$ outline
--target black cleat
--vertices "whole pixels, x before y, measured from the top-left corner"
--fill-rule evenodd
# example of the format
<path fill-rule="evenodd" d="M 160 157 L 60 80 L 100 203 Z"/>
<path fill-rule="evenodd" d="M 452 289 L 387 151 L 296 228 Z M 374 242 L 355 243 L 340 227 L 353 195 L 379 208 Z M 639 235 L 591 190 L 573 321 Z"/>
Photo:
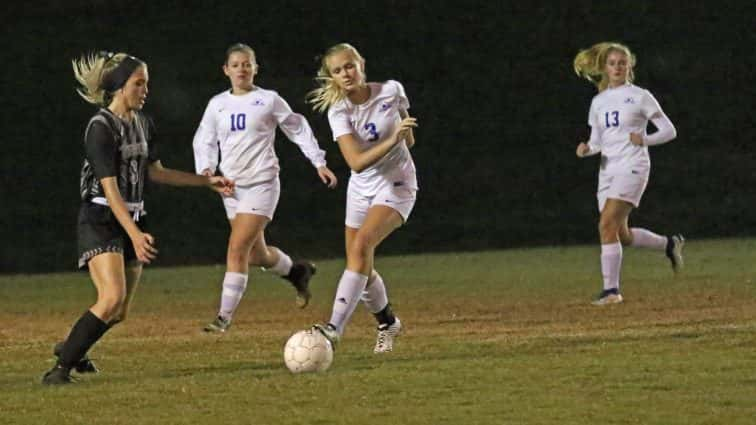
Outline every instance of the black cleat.
<path fill-rule="evenodd" d="M 683 248 L 685 243 L 685 239 L 682 235 L 678 234 L 667 238 L 668 240 L 666 248 L 666 255 L 670 262 L 673 270 L 676 274 L 682 270 L 684 264 L 683 255 Z"/>
<path fill-rule="evenodd" d="M 61 385 L 70 384 L 75 382 L 70 374 L 70 370 L 62 366 L 63 365 L 56 364 L 52 369 L 45 373 L 42 379 L 42 385 Z"/>
<path fill-rule="evenodd" d="M 308 261 L 298 261 L 292 265 L 290 272 L 284 279 L 288 280 L 293 285 L 297 292 L 297 305 L 301 308 L 305 308 L 308 304 L 311 298 L 311 293 L 309 289 L 309 282 L 311 278 L 316 272 L 316 268 L 314 264 Z"/>
<path fill-rule="evenodd" d="M 73 368 L 76 372 L 81 374 L 88 373 L 98 373 L 99 371 L 92 361 L 86 354 Z M 63 347 L 64 342 L 60 342 L 55 345 L 54 350 L 54 355 L 59 358 Z"/>

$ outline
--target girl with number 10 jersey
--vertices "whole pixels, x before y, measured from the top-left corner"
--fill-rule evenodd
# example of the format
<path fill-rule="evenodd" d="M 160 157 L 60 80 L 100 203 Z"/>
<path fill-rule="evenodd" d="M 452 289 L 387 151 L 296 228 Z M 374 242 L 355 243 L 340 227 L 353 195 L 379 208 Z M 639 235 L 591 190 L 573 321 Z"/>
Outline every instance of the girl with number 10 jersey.
<path fill-rule="evenodd" d="M 231 228 L 227 252 L 227 268 L 222 285 L 221 304 L 216 318 L 203 329 L 208 332 L 225 332 L 230 326 L 232 317 L 247 286 L 249 264 L 263 267 L 289 281 L 297 291 L 297 304 L 304 308 L 310 300 L 309 281 L 316 268 L 308 261 L 294 261 L 280 249 L 266 244 L 263 230 L 273 218 L 279 199 L 280 185 L 278 175 L 280 168 L 274 148 L 276 128 L 280 128 L 288 138 L 296 144 L 315 168 L 322 182 L 332 188 L 337 184 L 336 178 L 326 165 L 325 152 L 321 150 L 305 117 L 292 111 L 288 104 L 274 91 L 263 89 L 253 84 L 258 68 L 254 51 L 249 46 L 240 43 L 231 46 L 227 51 L 223 70 L 231 84 L 231 88 L 213 97 L 209 102 L 193 141 L 197 174 L 212 175 L 218 171 L 236 181 L 235 195 L 222 199 Z"/>

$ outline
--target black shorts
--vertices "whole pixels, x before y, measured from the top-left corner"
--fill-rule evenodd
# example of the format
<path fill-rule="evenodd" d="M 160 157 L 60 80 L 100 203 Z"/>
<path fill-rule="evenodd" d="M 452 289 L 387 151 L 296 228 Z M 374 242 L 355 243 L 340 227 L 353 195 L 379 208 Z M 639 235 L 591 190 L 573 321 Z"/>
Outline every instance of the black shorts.
<path fill-rule="evenodd" d="M 136 254 L 129 236 L 117 220 L 109 207 L 85 201 L 81 205 L 78 217 L 77 229 L 78 237 L 78 268 L 85 269 L 89 260 L 100 254 L 108 252 L 121 253 L 126 263 L 136 260 Z M 145 217 L 141 216 L 136 224 L 143 232 L 145 228 Z"/>

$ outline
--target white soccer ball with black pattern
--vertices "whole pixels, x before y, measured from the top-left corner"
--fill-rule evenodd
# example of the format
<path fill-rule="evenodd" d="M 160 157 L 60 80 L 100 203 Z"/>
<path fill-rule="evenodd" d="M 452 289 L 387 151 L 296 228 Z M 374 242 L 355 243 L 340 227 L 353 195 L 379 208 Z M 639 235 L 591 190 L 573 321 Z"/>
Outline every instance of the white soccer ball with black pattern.
<path fill-rule="evenodd" d="M 298 331 L 290 337 L 286 343 L 284 349 L 284 360 L 287 367 L 292 373 L 322 372 L 328 369 L 332 362 L 333 358 L 333 349 L 330 341 L 318 331 L 313 329 Z"/>

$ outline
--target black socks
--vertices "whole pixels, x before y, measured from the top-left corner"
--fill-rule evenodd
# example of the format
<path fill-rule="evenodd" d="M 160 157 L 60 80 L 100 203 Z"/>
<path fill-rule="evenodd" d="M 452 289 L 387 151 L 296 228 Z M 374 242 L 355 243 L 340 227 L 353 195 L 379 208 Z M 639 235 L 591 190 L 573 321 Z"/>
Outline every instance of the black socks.
<path fill-rule="evenodd" d="M 76 365 L 83 357 L 95 342 L 97 342 L 110 327 L 110 326 L 95 315 L 91 311 L 87 310 L 79 319 L 73 327 L 61 350 L 59 358 L 59 364 L 65 368 L 70 369 Z"/>
<path fill-rule="evenodd" d="M 385 325 L 389 326 L 395 323 L 396 319 L 391 308 L 390 302 L 385 308 L 378 312 L 373 314 L 375 317 L 379 324 L 380 325 Z"/>

